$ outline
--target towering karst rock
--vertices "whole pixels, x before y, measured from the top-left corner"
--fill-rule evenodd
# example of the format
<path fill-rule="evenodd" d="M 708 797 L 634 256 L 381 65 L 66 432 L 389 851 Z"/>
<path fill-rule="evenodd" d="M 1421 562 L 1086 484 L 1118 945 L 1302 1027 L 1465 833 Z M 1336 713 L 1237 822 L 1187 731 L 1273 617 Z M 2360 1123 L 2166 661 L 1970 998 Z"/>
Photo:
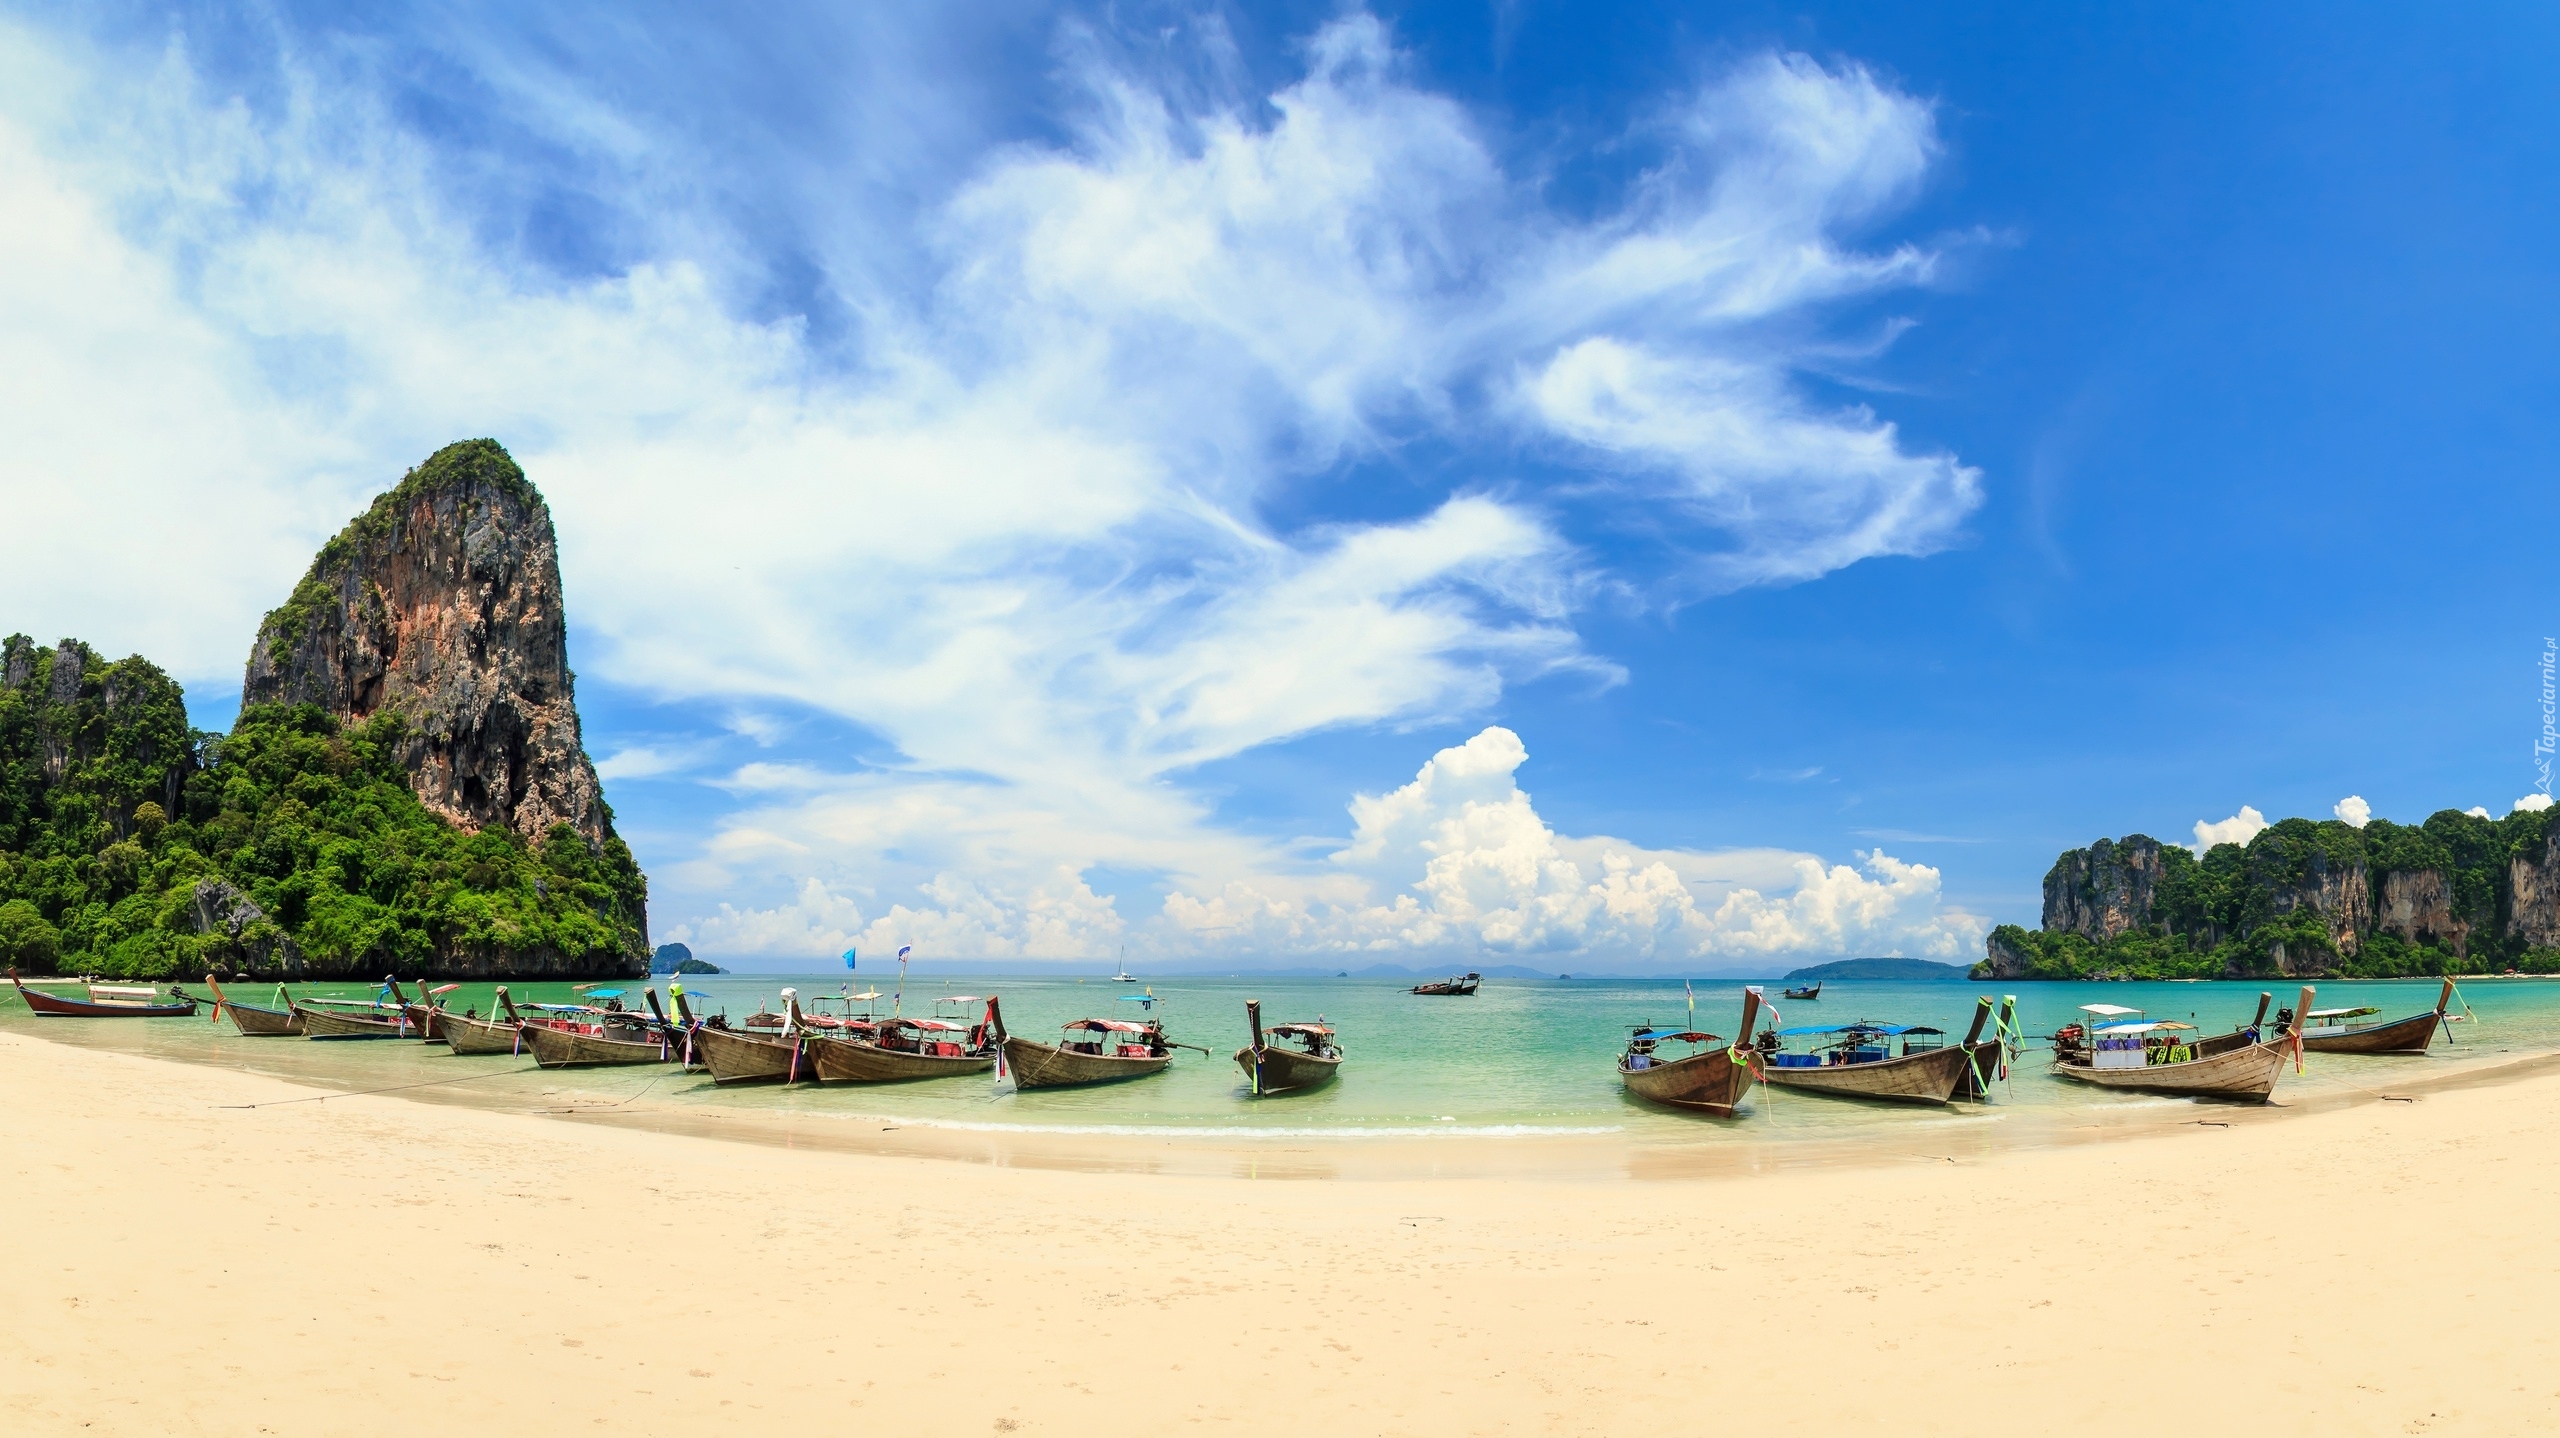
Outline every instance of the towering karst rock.
<path fill-rule="evenodd" d="M 323 547 L 288 600 L 265 617 L 248 660 L 242 704 L 313 703 L 344 721 L 363 721 L 384 710 L 399 710 L 406 723 L 401 757 L 419 799 L 431 810 L 472 829 L 500 823 L 535 841 L 563 821 L 593 845 L 612 836 L 612 819 L 582 742 L 570 671 L 554 530 L 546 503 L 501 445 L 479 438 L 440 448 Z"/>

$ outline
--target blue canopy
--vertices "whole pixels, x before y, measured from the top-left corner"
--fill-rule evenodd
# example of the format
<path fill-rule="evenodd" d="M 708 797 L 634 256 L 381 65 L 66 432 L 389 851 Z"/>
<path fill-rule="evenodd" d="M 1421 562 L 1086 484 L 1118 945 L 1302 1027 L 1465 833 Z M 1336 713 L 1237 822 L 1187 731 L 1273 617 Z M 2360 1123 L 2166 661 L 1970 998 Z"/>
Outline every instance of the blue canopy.
<path fill-rule="evenodd" d="M 1791 1027 L 1775 1031 L 1782 1037 L 1791 1037 L 1836 1034 L 1867 1034 L 1889 1037 L 1911 1034 L 1937 1034 L 1945 1031 L 1933 1027 L 1914 1025 L 1890 1025 L 1859 1022 L 1840 1025 Z"/>
<path fill-rule="evenodd" d="M 584 991 L 586 997 L 594 999 L 614 998 L 623 997 L 626 991 L 618 989 L 592 989 Z"/>
<path fill-rule="evenodd" d="M 1696 1042 L 1707 1042 L 1720 1041 L 1719 1036 L 1694 1030 L 1678 1029 L 1649 1029 L 1635 1032 L 1631 1037 L 1636 1041 L 1657 1041 L 1671 1039 L 1680 1039 Z"/>

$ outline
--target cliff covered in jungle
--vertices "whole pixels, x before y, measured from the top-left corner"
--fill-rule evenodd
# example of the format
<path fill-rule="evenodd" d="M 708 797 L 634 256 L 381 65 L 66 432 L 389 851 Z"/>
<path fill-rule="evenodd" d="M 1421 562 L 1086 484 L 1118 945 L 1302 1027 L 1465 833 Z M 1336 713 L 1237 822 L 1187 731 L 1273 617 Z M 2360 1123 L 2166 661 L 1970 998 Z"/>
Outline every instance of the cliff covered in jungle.
<path fill-rule="evenodd" d="M 2285 819 L 2242 844 L 2216 844 L 2201 854 L 2138 833 L 2064 852 L 2044 878 L 2041 928 L 2002 925 L 1991 933 L 1974 977 L 1989 979 L 2100 979 L 2370 977 L 2560 970 L 2560 829 L 2551 810 L 2519 810 L 2501 818 L 2447 808 L 2418 825 Z"/>
<path fill-rule="evenodd" d="M 139 655 L 111 662 L 74 638 L 46 648 L 19 634 L 0 644 L 0 955 L 24 970 L 160 979 L 218 971 L 274 979 L 427 974 L 479 977 L 639 976 L 647 971 L 646 879 L 620 837 L 579 736 L 551 517 L 539 494 L 498 444 L 478 439 L 440 449 L 334 537 L 253 641 L 238 719 L 227 734 L 192 728 L 180 684 Z"/>

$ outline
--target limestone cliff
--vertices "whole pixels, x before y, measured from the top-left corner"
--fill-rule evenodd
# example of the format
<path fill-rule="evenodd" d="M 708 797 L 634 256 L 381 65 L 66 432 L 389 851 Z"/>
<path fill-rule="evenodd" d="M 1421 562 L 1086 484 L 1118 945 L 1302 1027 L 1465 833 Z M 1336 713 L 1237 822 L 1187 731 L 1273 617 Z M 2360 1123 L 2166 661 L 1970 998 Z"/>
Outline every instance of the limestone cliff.
<path fill-rule="evenodd" d="M 612 819 L 581 738 L 570 670 L 554 531 L 546 504 L 503 447 L 486 439 L 458 442 L 436 452 L 323 547 L 289 600 L 264 619 L 248 661 L 242 704 L 313 703 L 346 723 L 396 709 L 406 720 L 401 759 L 418 797 L 429 809 L 471 829 L 502 823 L 533 842 L 562 822 L 593 845 L 612 836 Z"/>
<path fill-rule="evenodd" d="M 2292 818 L 2270 826 L 2245 845 L 2219 845 L 2201 856 L 2136 834 L 2064 852 L 2046 875 L 2040 930 L 2002 926 L 1988 935 L 1980 976 L 1997 978 L 2367 976 L 2560 966 L 2560 830 L 2545 813 L 2517 812 L 2498 820 L 2447 809 L 2414 827 L 2376 819 L 2364 827 Z"/>
<path fill-rule="evenodd" d="M 2102 838 L 2086 849 L 2066 850 L 2046 876 L 2043 885 L 2043 927 L 2048 930 L 2077 932 L 2101 944 L 2149 922 L 2156 888 L 2162 874 L 2161 846 L 2148 836 L 2134 833 L 2119 843 Z"/>

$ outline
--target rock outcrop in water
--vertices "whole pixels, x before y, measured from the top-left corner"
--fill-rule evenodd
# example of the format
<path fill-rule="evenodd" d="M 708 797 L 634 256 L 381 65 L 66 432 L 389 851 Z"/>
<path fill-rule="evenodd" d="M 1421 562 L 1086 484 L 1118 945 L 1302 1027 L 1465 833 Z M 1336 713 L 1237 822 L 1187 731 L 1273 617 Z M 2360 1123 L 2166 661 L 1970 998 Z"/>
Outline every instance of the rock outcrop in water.
<path fill-rule="evenodd" d="M 2046 876 L 2041 929 L 2002 926 L 1989 934 L 1978 978 L 2393 976 L 2511 968 L 2560 969 L 2560 830 L 2551 811 L 2520 811 L 2498 820 L 2447 809 L 2418 826 L 2290 819 L 2265 829 L 2247 845 L 2217 845 L 2201 856 L 2138 834 L 2064 852 Z"/>
<path fill-rule="evenodd" d="M 554 528 L 544 501 L 501 445 L 484 438 L 441 448 L 323 547 L 292 596 L 263 622 L 248 661 L 242 704 L 312 703 L 347 724 L 396 708 L 407 720 L 400 760 L 425 806 L 469 828 L 502 823 L 531 841 L 563 822 L 592 844 L 612 837 L 612 820 L 581 738 L 568 655 Z"/>

